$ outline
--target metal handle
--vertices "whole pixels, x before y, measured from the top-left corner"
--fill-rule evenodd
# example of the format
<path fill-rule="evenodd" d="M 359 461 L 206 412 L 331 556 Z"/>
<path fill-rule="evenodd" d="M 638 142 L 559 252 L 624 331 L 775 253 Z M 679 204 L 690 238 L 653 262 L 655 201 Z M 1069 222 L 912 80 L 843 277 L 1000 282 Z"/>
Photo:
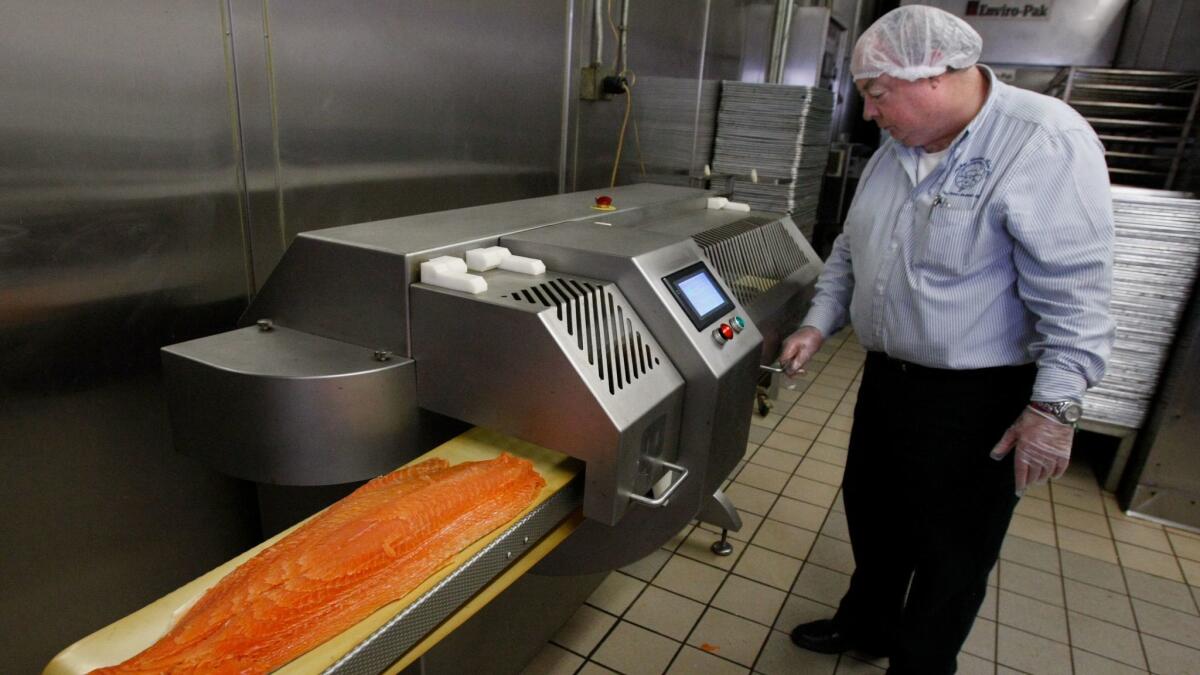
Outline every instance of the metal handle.
<path fill-rule="evenodd" d="M 662 507 L 667 505 L 671 496 L 687 477 L 689 473 L 688 468 L 659 459 L 653 458 L 646 458 L 646 461 L 656 465 L 661 466 L 673 471 L 682 473 L 664 492 L 659 498 L 651 499 L 641 495 L 633 494 L 627 495 L 630 499 L 651 507 Z"/>
<path fill-rule="evenodd" d="M 761 365 L 758 367 L 762 370 L 774 373 L 780 374 L 784 373 L 784 369 L 782 365 L 777 362 L 770 365 Z"/>

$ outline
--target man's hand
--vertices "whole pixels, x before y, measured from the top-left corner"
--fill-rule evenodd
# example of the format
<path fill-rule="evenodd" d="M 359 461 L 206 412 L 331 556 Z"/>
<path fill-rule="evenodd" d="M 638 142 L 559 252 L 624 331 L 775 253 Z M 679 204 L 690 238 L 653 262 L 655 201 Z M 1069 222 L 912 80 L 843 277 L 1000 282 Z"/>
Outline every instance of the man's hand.
<path fill-rule="evenodd" d="M 1051 478 L 1061 477 L 1068 466 L 1074 433 L 1073 425 L 1064 424 L 1048 417 L 1031 408 L 1027 407 L 994 447 L 990 455 L 995 460 L 1000 460 L 1015 447 L 1016 451 L 1014 465 L 1015 487 L 1018 494 L 1022 493 L 1027 486 L 1039 484 Z"/>
<path fill-rule="evenodd" d="M 824 337 L 819 329 L 809 326 L 804 326 L 784 340 L 778 360 L 788 376 L 792 376 L 805 373 L 804 369 L 810 359 L 820 348 L 824 341 Z"/>

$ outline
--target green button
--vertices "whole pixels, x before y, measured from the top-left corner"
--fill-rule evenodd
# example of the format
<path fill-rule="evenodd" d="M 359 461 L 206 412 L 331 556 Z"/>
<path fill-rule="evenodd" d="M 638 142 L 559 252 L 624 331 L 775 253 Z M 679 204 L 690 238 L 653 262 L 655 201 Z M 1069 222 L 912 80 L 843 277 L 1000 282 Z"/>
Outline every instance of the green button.
<path fill-rule="evenodd" d="M 735 316 L 732 318 L 732 322 L 739 330 L 745 328 L 745 323 L 743 319 L 739 316 Z"/>

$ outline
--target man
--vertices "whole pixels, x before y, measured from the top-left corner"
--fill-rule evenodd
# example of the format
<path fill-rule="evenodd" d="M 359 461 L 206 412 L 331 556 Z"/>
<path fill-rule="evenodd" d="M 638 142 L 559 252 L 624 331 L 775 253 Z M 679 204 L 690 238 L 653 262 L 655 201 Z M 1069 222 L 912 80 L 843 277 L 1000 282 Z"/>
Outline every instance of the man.
<path fill-rule="evenodd" d="M 864 115 L 890 135 L 867 165 L 802 327 L 785 341 L 779 359 L 791 375 L 799 372 L 827 336 L 850 321 L 868 353 L 849 446 L 842 492 L 857 569 L 833 619 L 798 625 L 791 636 L 800 647 L 830 653 L 853 649 L 889 657 L 891 675 L 954 673 L 957 655 L 985 595 L 987 581 L 1021 490 L 1065 471 L 1083 392 L 1101 378 L 1115 329 L 1107 313 L 1111 284 L 1113 225 L 1110 193 L 1102 145 L 1085 121 L 1061 101 L 1005 85 L 977 62 L 983 41 L 969 25 L 943 10 L 907 5 L 889 13 L 865 31 L 855 48 L 851 70 L 865 103 Z"/>

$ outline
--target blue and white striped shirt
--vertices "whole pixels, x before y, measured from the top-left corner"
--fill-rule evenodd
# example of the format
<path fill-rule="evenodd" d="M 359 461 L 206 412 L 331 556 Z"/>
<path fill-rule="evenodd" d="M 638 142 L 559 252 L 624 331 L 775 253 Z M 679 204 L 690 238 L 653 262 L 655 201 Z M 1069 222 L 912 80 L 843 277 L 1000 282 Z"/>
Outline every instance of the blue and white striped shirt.
<path fill-rule="evenodd" d="M 1101 379 L 1116 330 L 1108 311 L 1111 290 L 1114 229 L 1110 190 L 1103 149 L 1092 128 L 1062 101 L 1003 84 L 984 66 L 991 87 L 983 108 L 952 144 L 942 164 L 917 185 L 915 180 L 919 151 L 888 139 L 875 153 L 865 169 L 844 225 L 818 282 L 813 304 L 803 323 L 830 335 L 850 319 L 863 346 L 900 359 L 932 367 L 968 369 L 1037 362 L 1038 372 L 1032 396 L 1036 400 L 1081 400 L 1084 390 Z"/>

